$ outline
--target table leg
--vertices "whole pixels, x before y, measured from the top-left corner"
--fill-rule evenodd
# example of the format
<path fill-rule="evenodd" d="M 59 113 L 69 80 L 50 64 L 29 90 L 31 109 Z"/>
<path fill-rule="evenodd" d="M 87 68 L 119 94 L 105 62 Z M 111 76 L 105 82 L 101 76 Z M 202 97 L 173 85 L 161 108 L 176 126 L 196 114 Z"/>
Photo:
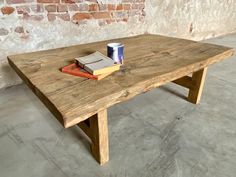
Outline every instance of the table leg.
<path fill-rule="evenodd" d="M 85 133 L 91 140 L 91 150 L 94 157 L 100 164 L 101 165 L 105 164 L 109 159 L 109 151 L 108 134 L 108 130 L 107 113 L 107 109 L 106 109 L 99 112 L 85 121 L 82 122 L 77 125 L 85 132 Z"/>
<path fill-rule="evenodd" d="M 183 77 L 174 81 L 173 82 L 177 84 L 187 88 L 189 89 L 188 100 L 190 102 L 196 104 L 198 104 L 200 101 L 203 89 L 205 79 L 207 71 L 207 68 L 204 68 L 200 70 L 193 73 L 192 77 L 186 76 Z"/>
<path fill-rule="evenodd" d="M 207 71 L 207 68 L 205 68 L 203 69 L 193 73 L 192 80 L 194 87 L 189 90 L 188 99 L 191 103 L 198 104 L 200 101 L 204 85 L 206 75 Z"/>

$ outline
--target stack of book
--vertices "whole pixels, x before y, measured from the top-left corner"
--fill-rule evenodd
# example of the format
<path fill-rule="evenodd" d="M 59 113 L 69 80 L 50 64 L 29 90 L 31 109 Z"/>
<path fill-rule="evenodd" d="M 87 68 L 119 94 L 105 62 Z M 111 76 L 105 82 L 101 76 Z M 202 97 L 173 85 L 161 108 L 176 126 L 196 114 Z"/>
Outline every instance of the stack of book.
<path fill-rule="evenodd" d="M 104 78 L 114 72 L 120 69 L 120 65 L 119 64 L 115 64 L 113 60 L 99 52 L 96 52 L 89 55 L 83 57 L 75 58 L 75 63 L 69 65 L 62 68 L 62 72 L 73 75 L 83 77 L 90 78 L 88 79 L 100 80 Z"/>

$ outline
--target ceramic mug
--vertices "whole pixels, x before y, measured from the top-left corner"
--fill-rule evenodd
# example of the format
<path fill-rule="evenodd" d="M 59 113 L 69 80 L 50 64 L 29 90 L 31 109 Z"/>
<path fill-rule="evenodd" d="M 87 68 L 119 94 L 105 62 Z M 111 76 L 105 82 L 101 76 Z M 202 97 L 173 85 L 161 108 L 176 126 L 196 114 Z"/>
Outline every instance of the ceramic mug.
<path fill-rule="evenodd" d="M 123 64 L 124 54 L 124 45 L 120 43 L 110 43 L 108 44 L 107 45 L 107 56 L 114 60 L 115 62 L 115 63 L 119 64 Z"/>

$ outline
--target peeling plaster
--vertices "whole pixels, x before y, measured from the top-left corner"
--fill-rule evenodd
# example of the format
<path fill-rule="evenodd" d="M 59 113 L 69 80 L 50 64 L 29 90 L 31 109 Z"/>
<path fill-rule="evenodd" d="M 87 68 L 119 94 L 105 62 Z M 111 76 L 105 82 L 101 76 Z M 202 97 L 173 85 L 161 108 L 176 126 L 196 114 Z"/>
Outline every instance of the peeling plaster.
<path fill-rule="evenodd" d="M 169 0 L 146 0 L 145 6 L 146 16 L 146 21 L 149 27 L 148 30 L 149 33 L 157 34 L 161 34 L 171 36 L 196 40 L 200 40 L 209 38 L 224 34 L 231 33 L 236 31 L 236 0 L 214 0 L 216 1 L 208 0 L 177 0 L 173 1 Z"/>

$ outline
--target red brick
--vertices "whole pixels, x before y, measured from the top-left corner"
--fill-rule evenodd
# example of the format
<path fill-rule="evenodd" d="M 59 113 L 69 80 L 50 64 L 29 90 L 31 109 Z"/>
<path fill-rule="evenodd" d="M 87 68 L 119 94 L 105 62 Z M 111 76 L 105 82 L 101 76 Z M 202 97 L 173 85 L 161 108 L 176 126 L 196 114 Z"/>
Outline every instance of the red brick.
<path fill-rule="evenodd" d="M 62 3 L 67 3 L 71 4 L 76 3 L 80 3 L 84 1 L 82 0 L 61 0 Z"/>
<path fill-rule="evenodd" d="M 122 4 L 118 4 L 116 7 L 116 10 L 123 10 L 123 5 Z"/>
<path fill-rule="evenodd" d="M 83 20 L 93 19 L 92 18 L 94 17 L 89 13 L 77 13 L 73 15 L 72 20 L 75 22 L 79 22 Z"/>
<path fill-rule="evenodd" d="M 67 5 L 62 4 L 58 4 L 57 9 L 58 12 L 67 12 L 68 10 Z"/>
<path fill-rule="evenodd" d="M 34 2 L 34 0 L 6 0 L 7 4 L 15 4 L 28 3 Z"/>
<path fill-rule="evenodd" d="M 116 5 L 114 4 L 108 4 L 108 10 L 116 10 Z"/>
<path fill-rule="evenodd" d="M 0 28 L 0 36 L 4 36 L 9 34 L 7 33 L 9 33 L 7 29 L 3 28 Z"/>
<path fill-rule="evenodd" d="M 44 16 L 42 15 L 29 15 L 28 13 L 24 13 L 23 15 L 23 19 L 30 20 L 39 21 L 43 20 Z"/>
<path fill-rule="evenodd" d="M 38 4 L 36 5 L 31 5 L 31 10 L 36 13 L 44 12 L 44 8 L 42 4 Z"/>
<path fill-rule="evenodd" d="M 131 9 L 131 5 L 129 4 L 124 4 L 123 7 L 124 10 L 130 10 Z"/>
<path fill-rule="evenodd" d="M 57 6 L 55 5 L 47 5 L 46 7 L 45 5 L 45 10 L 49 12 L 56 12 L 57 10 Z"/>
<path fill-rule="evenodd" d="M 48 21 L 52 21 L 56 20 L 56 14 L 47 14 L 48 20 Z"/>
<path fill-rule="evenodd" d="M 77 4 L 68 4 L 69 11 L 78 11 L 78 9 L 79 9 Z"/>
<path fill-rule="evenodd" d="M 104 19 L 112 17 L 111 16 L 109 12 L 95 12 L 91 13 L 92 15 L 95 19 Z"/>
<path fill-rule="evenodd" d="M 17 10 L 18 15 L 19 14 L 30 13 L 30 8 L 27 6 L 17 6 L 16 8 Z"/>
<path fill-rule="evenodd" d="M 2 7 L 1 10 L 2 14 L 7 14 L 8 15 L 14 12 L 16 10 L 12 7 L 6 6 L 7 7 Z"/>
<path fill-rule="evenodd" d="M 70 21 L 70 15 L 67 13 L 63 14 L 57 14 L 56 16 L 65 21 Z"/>
<path fill-rule="evenodd" d="M 97 3 L 97 0 L 84 0 L 86 3 L 86 1 L 90 3 Z"/>
<path fill-rule="evenodd" d="M 134 3 L 136 1 L 134 0 L 122 0 L 122 3 Z"/>
<path fill-rule="evenodd" d="M 49 14 L 47 15 L 48 19 L 48 21 L 53 21 L 57 19 L 58 18 L 59 18 L 65 21 L 70 21 L 70 15 L 67 13 L 63 14 Z"/>
<path fill-rule="evenodd" d="M 37 0 L 38 3 L 59 3 L 61 1 L 59 0 Z"/>
<path fill-rule="evenodd" d="M 89 11 L 98 11 L 98 5 L 96 4 L 90 4 L 89 7 Z"/>
<path fill-rule="evenodd" d="M 67 3 L 72 4 L 76 2 L 73 0 L 62 0 L 63 3 Z"/>
<path fill-rule="evenodd" d="M 24 33 L 24 28 L 21 26 L 17 26 L 14 31 L 17 33 Z"/>
<path fill-rule="evenodd" d="M 44 16 L 42 15 L 31 15 L 29 19 L 37 21 L 39 21 L 43 20 Z"/>
<path fill-rule="evenodd" d="M 89 9 L 89 8 L 88 4 L 80 4 L 79 7 L 79 11 L 88 11 Z"/>
<path fill-rule="evenodd" d="M 107 9 L 107 5 L 105 4 L 99 4 L 99 11 L 106 11 Z"/>

